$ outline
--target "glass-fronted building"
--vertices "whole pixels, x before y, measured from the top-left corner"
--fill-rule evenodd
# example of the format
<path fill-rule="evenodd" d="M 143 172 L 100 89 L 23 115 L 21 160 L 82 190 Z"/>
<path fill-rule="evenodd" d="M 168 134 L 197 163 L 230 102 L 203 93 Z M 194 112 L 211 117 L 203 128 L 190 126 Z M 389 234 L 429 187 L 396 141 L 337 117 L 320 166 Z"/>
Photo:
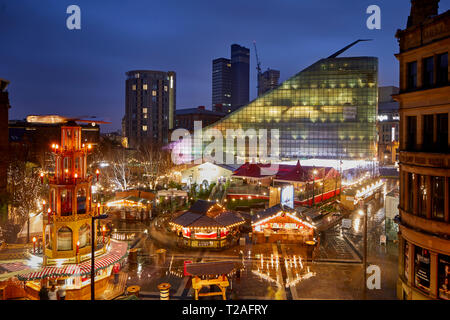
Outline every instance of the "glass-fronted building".
<path fill-rule="evenodd" d="M 233 154 L 237 157 L 246 157 L 249 153 L 248 145 L 243 147 L 236 144 L 232 150 L 226 150 L 226 129 L 256 130 L 265 129 L 270 133 L 271 129 L 279 129 L 279 160 L 284 161 L 313 158 L 350 160 L 372 160 L 376 154 L 376 132 L 378 59 L 374 57 L 323 58 L 282 83 L 279 87 L 262 95 L 203 130 L 217 129 L 222 132 L 224 139 L 224 152 Z M 208 145 L 208 141 L 203 141 L 204 146 Z"/>

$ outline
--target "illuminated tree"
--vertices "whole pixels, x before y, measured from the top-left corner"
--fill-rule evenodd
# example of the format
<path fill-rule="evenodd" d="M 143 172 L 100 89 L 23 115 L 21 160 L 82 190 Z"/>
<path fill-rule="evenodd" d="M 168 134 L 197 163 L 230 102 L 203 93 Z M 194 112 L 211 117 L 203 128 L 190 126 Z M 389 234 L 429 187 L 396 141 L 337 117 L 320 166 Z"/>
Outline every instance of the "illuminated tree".
<path fill-rule="evenodd" d="M 41 182 L 40 171 L 38 167 L 32 163 L 18 160 L 10 162 L 8 170 L 8 193 L 9 199 L 12 209 L 9 223 L 12 224 L 21 226 L 26 222 L 28 223 L 27 234 L 27 242 L 29 242 L 30 222 L 30 214 L 35 213 L 41 209 L 40 204 L 42 196 L 46 194 L 46 185 Z"/>

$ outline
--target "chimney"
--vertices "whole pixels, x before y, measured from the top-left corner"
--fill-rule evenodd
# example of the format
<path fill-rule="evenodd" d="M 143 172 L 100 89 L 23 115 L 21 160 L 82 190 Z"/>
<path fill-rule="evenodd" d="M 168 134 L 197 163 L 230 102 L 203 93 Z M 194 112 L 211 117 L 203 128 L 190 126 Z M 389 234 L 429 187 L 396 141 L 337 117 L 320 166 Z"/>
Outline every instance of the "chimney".
<path fill-rule="evenodd" d="M 411 0 L 411 9 L 410 14 L 408 18 L 407 24 L 407 28 L 413 27 L 422 23 L 427 19 L 438 14 L 438 5 L 440 0 Z"/>

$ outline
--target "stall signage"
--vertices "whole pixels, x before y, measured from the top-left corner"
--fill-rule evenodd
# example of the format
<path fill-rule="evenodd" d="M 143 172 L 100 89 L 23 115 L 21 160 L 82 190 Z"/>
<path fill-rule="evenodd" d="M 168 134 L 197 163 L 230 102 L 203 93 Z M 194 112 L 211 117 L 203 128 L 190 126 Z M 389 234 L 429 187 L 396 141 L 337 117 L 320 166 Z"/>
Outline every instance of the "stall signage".
<path fill-rule="evenodd" d="M 344 228 L 348 229 L 352 227 L 352 220 L 350 219 L 342 219 L 342 228 Z"/>

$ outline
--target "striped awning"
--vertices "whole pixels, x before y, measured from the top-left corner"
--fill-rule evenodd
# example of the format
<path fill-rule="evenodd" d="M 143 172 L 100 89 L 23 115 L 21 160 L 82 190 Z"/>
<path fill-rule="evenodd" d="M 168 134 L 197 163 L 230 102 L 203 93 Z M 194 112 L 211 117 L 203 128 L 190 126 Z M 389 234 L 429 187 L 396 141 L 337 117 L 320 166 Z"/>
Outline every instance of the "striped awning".
<path fill-rule="evenodd" d="M 83 276 L 91 273 L 91 261 L 90 259 L 82 263 L 66 265 L 60 267 L 54 266 L 50 266 L 42 268 L 39 270 L 34 272 L 22 274 L 17 276 L 19 280 L 25 281 L 41 279 L 49 277 Z M 126 257 L 127 253 L 128 245 L 127 243 L 114 240 L 111 240 L 111 246 L 108 252 L 95 258 L 95 264 L 94 269 L 97 271 L 108 267 Z"/>

